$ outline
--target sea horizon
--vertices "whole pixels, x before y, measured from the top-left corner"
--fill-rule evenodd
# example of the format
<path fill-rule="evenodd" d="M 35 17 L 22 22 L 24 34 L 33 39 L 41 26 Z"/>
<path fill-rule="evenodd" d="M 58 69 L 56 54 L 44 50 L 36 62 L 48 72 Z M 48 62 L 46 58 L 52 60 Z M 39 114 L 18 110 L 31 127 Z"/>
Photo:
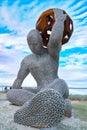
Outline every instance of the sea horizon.
<path fill-rule="evenodd" d="M 69 95 L 87 95 L 87 88 L 83 87 L 84 88 L 80 87 L 82 88 L 78 87 L 80 88 L 76 87 L 72 87 L 74 88 L 69 87 Z M 0 91 L 5 91 L 7 89 L 8 91 L 10 89 L 11 85 L 0 85 Z M 21 86 L 24 87 L 29 87 L 27 86 Z M 31 87 L 31 86 L 30 85 L 30 87 Z M 35 87 L 36 87 L 36 86 L 35 85 Z M 8 88 L 6 88 L 6 87 L 7 87 Z"/>

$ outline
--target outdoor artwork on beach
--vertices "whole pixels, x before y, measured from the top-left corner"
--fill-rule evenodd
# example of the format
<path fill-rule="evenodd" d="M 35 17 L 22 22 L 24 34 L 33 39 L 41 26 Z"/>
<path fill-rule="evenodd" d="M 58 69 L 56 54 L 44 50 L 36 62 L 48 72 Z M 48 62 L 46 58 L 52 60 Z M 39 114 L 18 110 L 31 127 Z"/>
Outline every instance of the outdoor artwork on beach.
<path fill-rule="evenodd" d="M 68 98 L 69 94 L 69 91 L 67 83 L 62 79 L 60 79 L 57 73 L 59 65 L 59 57 L 61 49 L 63 45 L 64 44 L 68 42 L 72 34 L 73 30 L 73 22 L 69 15 L 63 10 L 56 8 L 52 8 L 42 12 L 36 23 L 36 29 L 33 29 L 28 33 L 27 38 L 27 42 L 32 52 L 32 54 L 27 56 L 22 60 L 20 68 L 18 72 L 17 77 L 14 82 L 11 90 L 7 93 L 7 97 L 8 99 L 12 104 L 21 106 L 21 108 L 15 112 L 14 117 L 14 122 L 27 126 L 29 126 L 39 128 L 46 128 L 51 127 L 49 128 L 56 127 L 56 125 L 65 117 L 63 116 L 71 117 L 72 113 L 71 102 Z M 30 72 L 38 84 L 36 88 L 32 88 L 28 87 L 29 88 L 23 88 L 21 87 L 24 79 Z"/>

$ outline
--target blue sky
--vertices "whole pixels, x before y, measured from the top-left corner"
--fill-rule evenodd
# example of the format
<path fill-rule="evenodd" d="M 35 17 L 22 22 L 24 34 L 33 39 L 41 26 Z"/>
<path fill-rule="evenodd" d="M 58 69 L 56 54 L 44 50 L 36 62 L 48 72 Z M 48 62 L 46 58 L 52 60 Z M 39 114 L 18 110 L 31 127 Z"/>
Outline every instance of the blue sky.
<path fill-rule="evenodd" d="M 69 15 L 72 19 L 74 23 L 74 31 L 72 36 L 69 42 L 66 44 L 62 46 L 60 57 L 59 76 L 60 78 L 65 79 L 69 86 L 70 87 L 87 87 L 87 0 L 68 0 L 70 1 L 64 0 L 23 0 L 25 1 L 19 0 L 0 0 L 0 85 L 12 85 L 13 82 L 16 77 L 20 64 L 21 60 L 27 55 L 31 53 L 30 49 L 28 47 L 26 39 L 27 34 L 30 30 L 35 28 L 35 24 L 39 16 L 43 11 L 48 9 L 51 8 L 59 8 L 65 10 Z M 25 80 L 23 84 L 24 85 L 28 85 L 32 86 L 36 85 L 36 84 L 33 78 L 32 78 L 30 74 Z M 83 91 L 77 90 L 71 90 L 71 93 L 79 94 L 77 93 L 83 94 Z M 84 94 L 87 94 L 87 91 L 85 90 Z"/>

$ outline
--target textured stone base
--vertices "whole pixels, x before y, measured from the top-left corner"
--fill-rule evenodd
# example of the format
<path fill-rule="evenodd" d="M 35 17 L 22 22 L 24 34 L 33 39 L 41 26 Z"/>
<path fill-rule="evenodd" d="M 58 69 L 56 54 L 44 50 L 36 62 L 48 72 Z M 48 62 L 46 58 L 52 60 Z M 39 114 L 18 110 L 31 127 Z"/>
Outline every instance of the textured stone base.
<path fill-rule="evenodd" d="M 16 112 L 14 115 L 14 121 L 18 123 L 19 124 L 26 125 L 24 126 L 29 126 L 37 128 L 44 128 L 56 126 L 63 118 L 64 117 L 64 113 L 65 103 L 63 97 L 60 95 L 61 94 L 52 89 L 47 89 L 42 91 L 41 91 L 37 94 L 35 96 L 31 101 L 27 102 L 17 111 Z"/>
<path fill-rule="evenodd" d="M 56 129 L 51 128 L 47 129 L 46 128 L 42 129 L 38 129 L 30 127 L 29 127 L 15 123 L 14 124 L 13 119 L 14 113 L 21 107 L 12 105 L 11 106 L 10 102 L 6 101 L 0 101 L 0 130 L 8 130 L 6 129 L 11 130 L 56 130 Z M 58 125 L 57 130 L 82 130 L 87 130 L 87 122 L 82 121 L 79 119 L 74 118 L 74 114 L 71 118 L 66 118 Z"/>

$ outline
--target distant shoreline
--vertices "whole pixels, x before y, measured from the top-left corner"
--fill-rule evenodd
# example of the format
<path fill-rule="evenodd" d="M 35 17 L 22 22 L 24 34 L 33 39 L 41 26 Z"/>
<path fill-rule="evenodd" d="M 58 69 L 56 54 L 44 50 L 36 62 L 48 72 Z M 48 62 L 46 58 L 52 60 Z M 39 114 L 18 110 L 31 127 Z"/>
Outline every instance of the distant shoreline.
<path fill-rule="evenodd" d="M 80 87 L 82 88 L 78 87 L 69 87 L 69 91 L 70 95 L 87 95 L 87 88 L 83 87 L 84 88 Z M 0 92 L 6 92 L 10 90 L 11 86 L 5 85 L 0 85 Z M 23 87 L 25 87 L 24 85 Z"/>

